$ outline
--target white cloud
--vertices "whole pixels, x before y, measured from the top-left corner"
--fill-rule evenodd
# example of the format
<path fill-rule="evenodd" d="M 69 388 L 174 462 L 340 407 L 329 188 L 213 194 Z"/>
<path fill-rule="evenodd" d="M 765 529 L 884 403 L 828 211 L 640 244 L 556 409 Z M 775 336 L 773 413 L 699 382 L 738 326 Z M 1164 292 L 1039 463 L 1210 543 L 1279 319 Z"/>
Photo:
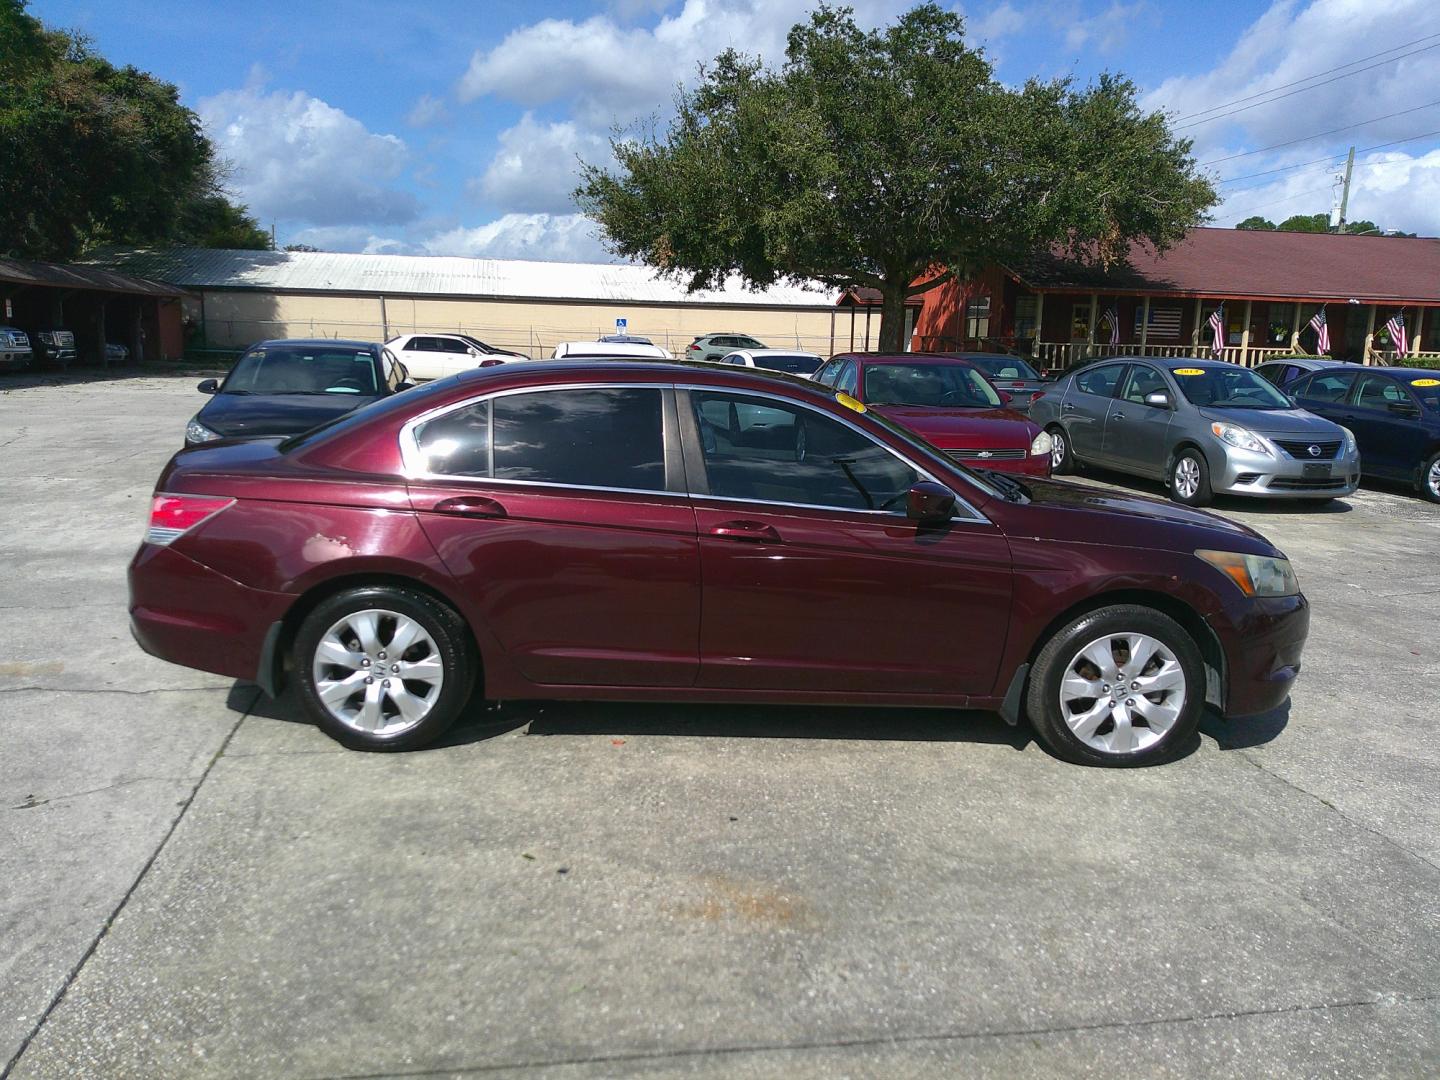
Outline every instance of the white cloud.
<path fill-rule="evenodd" d="M 1384 229 L 1397 229 L 1431 236 L 1440 235 L 1440 148 L 1416 155 L 1399 152 L 1379 152 L 1357 157 L 1347 212 L 1349 221 L 1371 220 Z M 1291 215 L 1329 212 L 1332 189 L 1329 175 L 1311 173 L 1280 178 L 1271 183 L 1229 195 L 1214 216 L 1218 225 L 1230 225 L 1255 213 L 1278 223 Z"/>
<path fill-rule="evenodd" d="M 426 254 L 495 258 L 530 259 L 552 261 L 607 262 L 615 261 L 600 242 L 595 222 L 578 214 L 555 215 L 544 213 L 529 214 L 508 214 L 487 224 L 472 228 L 460 227 L 433 236 L 422 243 Z"/>
<path fill-rule="evenodd" d="M 424 93 L 416 101 L 408 113 L 405 121 L 411 126 L 419 128 L 435 125 L 448 119 L 449 113 L 443 100 L 428 93 Z"/>
<path fill-rule="evenodd" d="M 1239 139 L 1262 146 L 1357 123 L 1360 127 L 1322 140 L 1324 146 L 1372 145 L 1440 127 L 1440 110 L 1414 112 L 1387 120 L 1367 121 L 1436 99 L 1433 88 L 1440 84 L 1440 48 L 1426 51 L 1263 104 L 1244 99 L 1345 65 L 1390 45 L 1400 50 L 1406 43 L 1440 31 L 1440 6 L 1429 0 L 1278 0 L 1253 24 L 1240 30 L 1235 47 L 1214 69 L 1199 75 L 1170 77 L 1145 98 L 1147 107 L 1168 109 L 1176 118 L 1178 133 L 1194 139 L 1202 158 L 1218 156 L 1216 147 Z M 1235 114 L 1201 124 L 1198 114 L 1231 102 Z"/>
<path fill-rule="evenodd" d="M 988 11 L 984 16 L 973 18 L 967 16 L 966 23 L 967 38 L 972 38 L 985 42 L 990 42 L 1012 35 L 1025 29 L 1028 24 L 1027 16 L 1009 2 L 1004 2 Z"/>
<path fill-rule="evenodd" d="M 1077 10 L 1069 19 L 1069 25 L 1065 35 L 1065 46 L 1075 51 L 1089 45 L 1102 54 L 1108 54 L 1120 48 L 1126 41 L 1136 18 L 1146 7 L 1144 0 L 1129 4 L 1114 2 L 1101 12 L 1088 18 L 1080 18 Z"/>
<path fill-rule="evenodd" d="M 510 211 L 564 213 L 573 210 L 572 192 L 577 185 L 579 160 L 607 165 L 613 162 L 608 140 L 599 134 L 583 131 L 573 122 L 540 123 L 527 111 L 518 124 L 499 135 L 500 148 L 483 176 L 470 182 L 471 194 Z"/>
<path fill-rule="evenodd" d="M 244 89 L 226 91 L 200 102 L 198 111 L 208 135 L 234 170 L 230 182 L 237 195 L 261 221 L 280 220 L 320 225 L 405 223 L 418 215 L 418 203 L 412 194 L 390 186 L 404 168 L 409 154 L 405 142 L 393 135 L 372 133 L 347 113 L 303 92 L 266 91 L 254 78 Z"/>

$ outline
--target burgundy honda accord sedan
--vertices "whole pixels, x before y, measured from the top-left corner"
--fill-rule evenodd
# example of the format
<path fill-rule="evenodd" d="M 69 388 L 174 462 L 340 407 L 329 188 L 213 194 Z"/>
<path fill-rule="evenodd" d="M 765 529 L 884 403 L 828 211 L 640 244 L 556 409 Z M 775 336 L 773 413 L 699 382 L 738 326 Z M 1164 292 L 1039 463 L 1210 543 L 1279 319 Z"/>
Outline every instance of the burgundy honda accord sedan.
<path fill-rule="evenodd" d="M 144 650 L 176 663 L 256 682 L 271 694 L 291 679 L 310 717 L 353 748 L 406 749 L 436 739 L 478 693 L 485 697 L 926 706 L 999 710 L 1012 724 L 1024 717 L 1053 752 L 1083 764 L 1136 765 L 1163 758 L 1191 737 L 1206 701 L 1230 715 L 1269 710 L 1283 701 L 1299 669 L 1309 610 L 1284 555 L 1254 531 L 1196 510 L 1072 484 L 972 470 L 850 398 L 806 381 L 702 364 L 546 362 L 472 370 L 387 399 L 286 441 L 219 442 L 175 454 L 158 481 L 148 532 L 130 567 L 132 629 Z"/>
<path fill-rule="evenodd" d="M 997 390 L 976 364 L 964 358 L 939 354 L 907 353 L 889 354 L 851 353 L 837 355 L 812 376 L 813 381 L 844 393 L 916 433 L 961 463 L 1025 475 L 1047 477 L 1051 475 L 1052 436 L 1024 415 L 1010 407 L 1010 395 Z"/>

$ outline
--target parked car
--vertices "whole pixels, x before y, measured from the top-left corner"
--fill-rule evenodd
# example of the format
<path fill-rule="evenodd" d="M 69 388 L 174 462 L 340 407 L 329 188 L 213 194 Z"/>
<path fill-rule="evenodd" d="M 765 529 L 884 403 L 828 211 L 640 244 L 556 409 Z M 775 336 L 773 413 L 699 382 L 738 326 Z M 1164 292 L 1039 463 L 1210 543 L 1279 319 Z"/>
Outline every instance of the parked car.
<path fill-rule="evenodd" d="M 687 349 L 684 358 L 688 360 L 700 360 L 717 361 L 729 353 L 740 350 L 767 349 L 767 345 L 749 336 L 732 332 L 704 334 L 696 338 Z"/>
<path fill-rule="evenodd" d="M 1028 412 L 1032 401 L 1047 389 L 1048 381 L 1024 358 L 1004 354 L 967 352 L 949 354 L 968 361 L 980 369 L 996 387 L 1011 395 L 1010 407 L 1020 412 Z"/>
<path fill-rule="evenodd" d="M 199 392 L 213 396 L 187 424 L 184 444 L 193 446 L 221 439 L 249 439 L 297 434 L 412 386 L 407 371 L 390 350 L 374 343 L 326 339 L 312 340 L 269 340 L 250 346 L 223 380 L 207 379 L 197 385 Z"/>
<path fill-rule="evenodd" d="M 722 357 L 719 362 L 731 365 L 783 372 L 804 377 L 812 376 L 823 363 L 823 358 L 816 354 L 782 349 L 747 349 L 730 353 Z"/>
<path fill-rule="evenodd" d="M 1068 473 L 1083 465 L 1098 465 L 1165 482 L 1173 499 L 1194 506 L 1206 505 L 1215 493 L 1282 498 L 1330 499 L 1354 493 L 1360 478 L 1360 457 L 1352 432 L 1298 407 L 1290 398 L 1249 369 L 1221 361 L 1121 357 L 1064 374 L 1034 402 L 1030 416 L 1053 437 L 1052 462 L 1055 473 Z"/>
<path fill-rule="evenodd" d="M 74 335 L 71 331 L 57 328 L 41 330 L 30 334 L 34 361 L 37 365 L 64 368 L 77 361 L 77 354 Z"/>
<path fill-rule="evenodd" d="M 120 343 L 107 342 L 105 346 L 105 360 L 107 365 L 122 365 L 128 363 L 130 354 L 128 346 Z"/>
<path fill-rule="evenodd" d="M 410 378 L 417 380 L 437 379 L 474 367 L 528 358 L 520 354 L 496 348 L 467 335 L 439 333 L 412 333 L 395 336 L 385 343 L 407 370 Z"/>
<path fill-rule="evenodd" d="M 33 352 L 29 337 L 24 331 L 0 324 L 0 367 L 10 369 L 21 370 L 29 368 L 33 361 Z"/>
<path fill-rule="evenodd" d="M 558 343 L 552 353 L 552 359 L 648 359 L 673 360 L 675 356 L 667 350 L 652 344 L 599 339 L 592 341 L 575 341 Z"/>
<path fill-rule="evenodd" d="M 1274 385 L 1283 388 L 1306 373 L 1327 368 L 1348 366 L 1346 362 L 1320 358 L 1300 357 L 1285 357 L 1262 363 L 1253 369 L 1258 374 Z"/>
<path fill-rule="evenodd" d="M 635 335 L 624 334 L 602 335 L 597 340 L 604 342 L 615 342 L 620 343 L 652 345 L 653 341 L 647 337 Z"/>
<path fill-rule="evenodd" d="M 806 381 L 731 367 L 620 362 L 609 364 L 540 363 L 470 371 L 389 399 L 295 438 L 199 447 L 176 454 L 159 477 L 147 533 L 129 568 L 131 628 L 144 650 L 172 662 L 255 682 L 272 694 L 291 681 L 308 716 L 346 746 L 375 749 L 412 748 L 439 737 L 472 697 L 928 706 L 998 710 L 1013 724 L 1024 715 L 1055 754 L 1095 765 L 1137 765 L 1161 760 L 1192 740 L 1205 702 L 1232 716 L 1269 710 L 1283 702 L 1299 668 L 1309 609 L 1284 554 L 1253 530 L 1195 510 L 1078 485 L 976 472 L 854 400 Z M 740 409 L 763 411 L 764 421 L 742 431 L 731 420 Z"/>
<path fill-rule="evenodd" d="M 818 384 L 835 388 L 869 408 L 914 431 L 957 460 L 972 466 L 1045 477 L 1051 473 L 1051 437 L 1029 419 L 1009 407 L 1009 396 L 995 388 L 975 365 L 953 356 L 914 353 L 890 354 L 840 354 L 826 363 L 813 377 Z"/>
<path fill-rule="evenodd" d="M 1363 459 L 1363 474 L 1413 484 L 1426 499 L 1440 503 L 1440 370 L 1396 367 L 1358 367 L 1354 365 L 1339 365 L 1305 375 L 1285 388 L 1304 408 L 1352 429 Z"/>

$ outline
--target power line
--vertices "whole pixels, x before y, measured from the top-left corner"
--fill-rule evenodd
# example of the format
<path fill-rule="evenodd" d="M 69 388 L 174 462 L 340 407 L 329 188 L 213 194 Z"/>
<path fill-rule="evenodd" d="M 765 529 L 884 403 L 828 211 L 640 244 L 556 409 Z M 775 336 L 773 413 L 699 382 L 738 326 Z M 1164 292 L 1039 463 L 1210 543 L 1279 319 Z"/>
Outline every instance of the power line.
<path fill-rule="evenodd" d="M 1247 206 L 1243 205 L 1237 208 L 1226 205 L 1225 210 L 1227 214 L 1247 214 L 1255 211 L 1295 200 L 1299 198 L 1322 193 L 1331 189 L 1327 186 L 1300 192 L 1277 199 Z"/>
<path fill-rule="evenodd" d="M 1440 32 L 1416 39 L 1412 41 L 1321 71 L 1305 77 L 1239 98 L 1174 118 L 1176 122 L 1187 120 L 1227 108 L 1232 105 L 1240 104 L 1320 77 L 1363 62 L 1440 37 Z"/>
<path fill-rule="evenodd" d="M 1226 184 L 1273 174 L 1301 169 L 1319 164 L 1329 164 L 1335 161 L 1338 155 L 1330 155 L 1329 157 L 1241 176 L 1229 178 L 1217 181 L 1218 184 Z M 1440 135 L 1440 129 L 1358 149 L 1356 153 L 1364 153 L 1417 140 Z M 1361 166 L 1369 168 L 1382 163 L 1373 162 Z"/>
<path fill-rule="evenodd" d="M 1308 141 L 1377 122 L 1440 105 L 1440 99 L 1429 103 L 1367 120 L 1260 148 L 1200 163 L 1200 167 L 1221 163 Z"/>
<path fill-rule="evenodd" d="M 1339 80 L 1350 77 L 1413 55 L 1440 47 L 1440 41 L 1418 49 L 1342 74 L 1281 94 L 1234 109 L 1188 123 L 1172 125 L 1174 130 L 1181 130 L 1197 126 L 1276 102 Z"/>

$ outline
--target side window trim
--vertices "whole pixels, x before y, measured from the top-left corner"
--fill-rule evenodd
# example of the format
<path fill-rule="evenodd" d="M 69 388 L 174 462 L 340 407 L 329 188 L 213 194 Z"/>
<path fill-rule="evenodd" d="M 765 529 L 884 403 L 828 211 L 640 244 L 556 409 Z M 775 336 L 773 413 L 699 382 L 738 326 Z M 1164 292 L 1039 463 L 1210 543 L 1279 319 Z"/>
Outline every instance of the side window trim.
<path fill-rule="evenodd" d="M 450 484 L 479 484 L 560 489 L 589 492 L 606 492 L 688 498 L 673 385 L 665 383 L 625 382 L 617 383 L 597 382 L 520 387 L 481 394 L 435 408 L 412 418 L 402 426 L 398 438 L 405 478 L 409 480 L 427 480 Z M 494 477 L 494 399 L 515 395 L 584 390 L 611 390 L 644 389 L 660 391 L 661 397 L 661 435 L 665 489 L 615 487 Z M 429 472 L 425 467 L 425 458 L 418 443 L 416 432 L 424 423 L 481 403 L 487 406 L 487 425 L 491 433 L 487 452 L 489 477 L 478 477 Z"/>
<path fill-rule="evenodd" d="M 700 435 L 690 392 L 717 393 L 775 401 L 792 408 L 804 410 L 849 428 L 917 473 L 922 479 L 951 486 L 920 464 L 877 439 L 873 434 L 846 418 L 829 413 L 807 402 L 752 389 L 738 390 L 724 386 L 709 386 L 694 384 L 676 384 L 675 402 L 680 418 L 686 478 L 691 496 L 727 502 L 786 507 L 825 513 L 858 514 L 891 517 L 906 517 L 906 511 L 871 510 L 714 495 L 710 491 Z M 957 491 L 957 513 L 952 521 L 989 524 L 989 519 Z"/>

